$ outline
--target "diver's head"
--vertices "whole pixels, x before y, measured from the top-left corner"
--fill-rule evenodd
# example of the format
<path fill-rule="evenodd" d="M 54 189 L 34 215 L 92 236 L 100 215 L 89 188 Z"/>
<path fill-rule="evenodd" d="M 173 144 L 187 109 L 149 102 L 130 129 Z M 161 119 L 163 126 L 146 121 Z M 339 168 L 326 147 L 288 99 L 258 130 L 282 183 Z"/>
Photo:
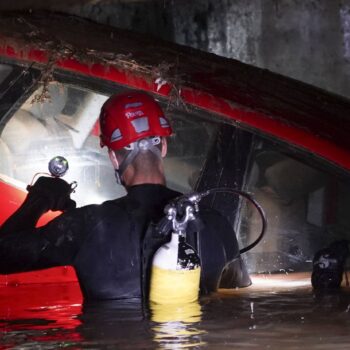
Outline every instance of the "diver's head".
<path fill-rule="evenodd" d="M 125 93 L 111 96 L 102 107 L 99 120 L 101 130 L 100 141 L 102 147 L 106 145 L 109 150 L 109 156 L 116 172 L 117 179 L 127 186 L 145 183 L 165 183 L 164 175 L 162 159 L 166 155 L 167 149 L 167 145 L 165 137 L 171 135 L 172 129 L 161 108 L 152 96 L 138 90 Z"/>

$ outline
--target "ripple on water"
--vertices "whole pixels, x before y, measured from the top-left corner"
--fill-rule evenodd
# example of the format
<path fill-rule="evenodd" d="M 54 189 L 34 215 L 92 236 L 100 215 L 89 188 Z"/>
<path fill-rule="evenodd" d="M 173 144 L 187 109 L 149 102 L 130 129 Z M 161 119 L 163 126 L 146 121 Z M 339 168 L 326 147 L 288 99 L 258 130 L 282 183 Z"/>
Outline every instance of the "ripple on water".
<path fill-rule="evenodd" d="M 161 308 L 157 307 L 144 308 L 137 302 L 104 302 L 89 304 L 82 304 L 81 295 L 76 293 L 77 286 L 68 288 L 48 286 L 38 286 L 9 288 L 7 293 L 1 290 L 0 321 L 0 349 L 55 349 L 59 348 L 74 349 L 177 349 L 185 348 L 236 349 L 281 349 L 285 350 L 304 349 L 348 349 L 350 341 L 350 293 L 346 290 L 317 296 L 309 289 L 298 289 L 276 293 L 249 291 L 234 293 L 217 294 L 203 299 L 198 303 Z M 32 295 L 43 295 L 39 299 Z"/>

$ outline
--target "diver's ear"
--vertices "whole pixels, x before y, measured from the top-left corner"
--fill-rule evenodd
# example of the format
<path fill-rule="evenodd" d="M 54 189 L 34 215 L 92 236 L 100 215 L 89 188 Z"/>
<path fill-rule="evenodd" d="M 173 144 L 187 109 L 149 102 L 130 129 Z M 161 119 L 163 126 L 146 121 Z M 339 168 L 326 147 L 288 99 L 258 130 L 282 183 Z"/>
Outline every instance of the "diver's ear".
<path fill-rule="evenodd" d="M 112 149 L 109 149 L 108 152 L 109 157 L 112 164 L 114 168 L 115 169 L 119 169 L 119 163 L 115 153 Z"/>
<path fill-rule="evenodd" d="M 163 159 L 166 156 L 167 152 L 167 141 L 165 137 L 162 137 L 162 142 L 161 155 Z"/>

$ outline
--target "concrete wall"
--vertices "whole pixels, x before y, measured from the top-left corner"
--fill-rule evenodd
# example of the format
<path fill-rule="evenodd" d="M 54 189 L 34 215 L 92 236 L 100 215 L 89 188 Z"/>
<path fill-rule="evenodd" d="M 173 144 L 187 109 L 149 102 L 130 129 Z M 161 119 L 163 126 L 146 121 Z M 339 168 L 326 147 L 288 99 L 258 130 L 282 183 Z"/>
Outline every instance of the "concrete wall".
<path fill-rule="evenodd" d="M 221 55 L 234 58 L 285 75 L 313 84 L 350 98 L 350 1 L 326 0 L 254 0 L 214 1 L 192 1 L 184 7 L 177 6 L 173 9 L 174 33 L 174 39 L 178 42 L 191 45 Z"/>
<path fill-rule="evenodd" d="M 75 0 L 69 5 L 64 1 L 51 5 L 51 9 L 67 12 L 91 19 L 95 21 L 152 35 L 242 61 L 301 80 L 345 96 L 350 97 L 350 0 L 167 0 L 119 1 L 97 0 L 88 2 Z M 35 8 L 40 8 L 40 0 L 35 0 Z"/>

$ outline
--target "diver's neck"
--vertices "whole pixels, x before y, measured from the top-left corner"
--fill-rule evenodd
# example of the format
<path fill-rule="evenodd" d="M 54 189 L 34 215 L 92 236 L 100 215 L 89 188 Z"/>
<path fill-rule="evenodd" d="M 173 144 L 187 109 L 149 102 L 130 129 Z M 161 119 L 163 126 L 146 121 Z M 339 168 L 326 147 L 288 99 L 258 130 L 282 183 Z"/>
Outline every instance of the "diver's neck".
<path fill-rule="evenodd" d="M 163 166 L 161 165 L 155 168 L 151 171 L 145 172 L 135 171 L 134 167 L 130 166 L 126 169 L 122 177 L 122 181 L 125 187 L 129 187 L 137 185 L 146 184 L 152 184 L 165 185 L 166 183 Z"/>
<path fill-rule="evenodd" d="M 125 187 L 129 187 L 137 185 L 145 184 L 149 184 L 166 185 L 166 181 L 165 177 L 163 173 L 155 173 L 151 174 L 148 174 L 148 176 L 143 175 L 137 176 L 127 177 L 123 178 L 123 182 L 125 186 Z"/>

